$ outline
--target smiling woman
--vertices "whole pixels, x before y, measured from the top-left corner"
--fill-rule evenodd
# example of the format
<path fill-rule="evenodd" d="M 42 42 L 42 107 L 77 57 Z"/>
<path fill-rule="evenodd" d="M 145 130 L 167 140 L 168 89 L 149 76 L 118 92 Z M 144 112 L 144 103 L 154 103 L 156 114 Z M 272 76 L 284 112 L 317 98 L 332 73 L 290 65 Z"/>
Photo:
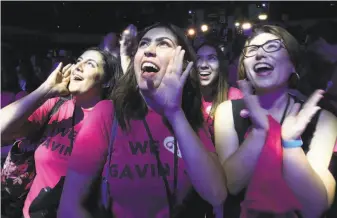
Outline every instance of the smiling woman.
<path fill-rule="evenodd" d="M 229 101 L 222 103 L 217 109 L 215 119 L 215 135 L 216 147 L 226 175 L 228 188 L 231 194 L 226 202 L 225 213 L 230 217 L 237 217 L 241 216 L 251 217 L 275 215 L 282 217 L 302 217 L 315 218 L 320 217 L 329 208 L 334 196 L 335 181 L 328 169 L 337 136 L 337 119 L 330 112 L 320 109 L 316 104 L 323 98 L 324 90 L 318 90 L 304 103 L 287 93 L 289 88 L 294 85 L 292 78 L 301 71 L 301 55 L 299 45 L 294 37 L 281 27 L 267 25 L 255 29 L 252 35 L 247 41 L 239 60 L 239 73 L 242 80 L 238 83 L 244 95 L 243 100 Z M 245 119 L 248 113 L 249 119 Z"/>
<path fill-rule="evenodd" d="M 227 100 L 233 100 L 243 98 L 240 90 L 233 87 L 229 87 L 228 80 L 227 82 L 228 74 L 228 66 L 226 62 L 226 58 L 224 54 L 216 44 L 209 42 L 204 42 L 197 50 L 197 75 L 200 79 L 201 88 L 204 119 L 207 121 L 208 127 L 214 141 L 214 116 L 217 106 L 223 102 Z"/>
<path fill-rule="evenodd" d="M 81 128 L 83 121 L 87 119 L 87 116 L 106 93 L 105 88 L 108 88 L 110 92 L 119 76 L 123 74 L 117 59 L 112 56 L 107 52 L 96 48 L 90 48 L 83 53 L 78 59 L 77 64 L 70 64 L 62 68 L 62 63 L 60 63 L 43 84 L 37 89 L 25 97 L 7 106 L 1 110 L 1 142 L 13 140 L 17 138 L 27 137 L 27 139 L 14 146 L 9 154 L 10 160 L 20 157 L 23 158 L 22 154 L 29 151 L 35 158 L 36 176 L 32 178 L 32 184 L 26 184 L 25 190 L 30 189 L 24 205 L 23 213 L 25 218 L 29 218 L 41 217 L 41 214 L 47 214 L 55 218 L 60 194 L 62 188 L 63 178 L 66 174 L 68 163 L 74 147 L 74 138 Z M 72 99 L 65 100 L 60 96 L 72 95 Z M 12 162 L 9 162 L 4 168 L 11 166 Z M 32 134 L 34 134 L 34 140 L 32 140 Z M 42 132 L 38 131 L 41 129 L 45 130 Z"/>
<path fill-rule="evenodd" d="M 195 60 L 195 53 L 182 32 L 175 26 L 167 24 L 157 24 L 148 28 L 141 34 L 138 49 L 128 71 L 120 80 L 112 95 L 112 101 L 104 101 L 98 104 L 93 111 L 90 118 L 77 137 L 74 152 L 64 187 L 59 214 L 60 218 L 72 217 L 76 218 L 85 217 L 87 210 L 81 203 L 89 194 L 89 188 L 101 172 L 110 172 L 106 179 L 108 184 L 112 202 L 108 206 L 114 217 L 146 218 L 151 217 L 163 218 L 168 217 L 187 217 L 204 218 L 206 211 L 205 204 L 192 205 L 195 199 L 188 200 L 189 192 L 192 188 L 204 199 L 216 208 L 221 208 L 226 196 L 225 182 L 209 133 L 204 127 L 201 105 L 201 97 L 199 89 L 199 80 L 196 76 L 193 64 Z M 119 122 L 114 133 L 110 132 L 114 122 Z M 216 217 L 223 217 L 220 209 Z"/>

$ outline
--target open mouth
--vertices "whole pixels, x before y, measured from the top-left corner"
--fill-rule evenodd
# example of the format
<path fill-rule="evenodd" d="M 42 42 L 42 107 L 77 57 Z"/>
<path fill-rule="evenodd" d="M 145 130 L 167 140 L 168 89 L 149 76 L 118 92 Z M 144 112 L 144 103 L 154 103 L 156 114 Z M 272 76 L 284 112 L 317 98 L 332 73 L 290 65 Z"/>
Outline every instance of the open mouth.
<path fill-rule="evenodd" d="M 155 73 L 159 72 L 160 68 L 156 65 L 154 63 L 148 62 L 143 62 L 142 66 L 141 67 L 142 73 Z"/>
<path fill-rule="evenodd" d="M 261 74 L 273 71 L 274 69 L 274 68 L 271 64 L 267 63 L 258 63 L 254 65 L 254 70 L 257 74 Z"/>
<path fill-rule="evenodd" d="M 76 81 L 82 81 L 83 79 L 84 78 L 78 75 L 74 75 L 73 80 Z"/>
<path fill-rule="evenodd" d="M 202 77 L 206 77 L 212 74 L 211 73 L 211 72 L 210 72 L 203 71 L 199 72 L 199 75 Z"/>

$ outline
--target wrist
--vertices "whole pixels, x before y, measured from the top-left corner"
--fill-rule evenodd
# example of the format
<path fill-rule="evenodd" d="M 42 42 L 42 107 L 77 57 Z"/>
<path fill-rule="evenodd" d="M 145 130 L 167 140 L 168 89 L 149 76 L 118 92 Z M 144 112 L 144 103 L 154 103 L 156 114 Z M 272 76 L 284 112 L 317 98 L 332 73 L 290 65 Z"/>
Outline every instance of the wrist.
<path fill-rule="evenodd" d="M 47 83 L 42 83 L 44 84 L 41 84 L 39 88 L 36 91 L 40 92 L 43 96 L 47 99 L 54 97 L 55 92 L 54 94 L 52 91 L 52 86 Z"/>
<path fill-rule="evenodd" d="M 268 130 L 263 129 L 259 128 L 252 128 L 251 134 L 254 136 L 261 137 L 266 137 L 267 135 Z"/>
<path fill-rule="evenodd" d="M 172 110 L 164 111 L 164 115 L 171 124 L 173 124 L 170 122 L 175 120 L 182 115 L 184 115 L 184 113 L 182 109 L 183 108 L 179 108 Z"/>
<path fill-rule="evenodd" d="M 303 142 L 301 138 L 293 140 L 286 140 L 282 139 L 282 144 L 283 148 L 298 148 L 302 146 L 303 144 Z"/>

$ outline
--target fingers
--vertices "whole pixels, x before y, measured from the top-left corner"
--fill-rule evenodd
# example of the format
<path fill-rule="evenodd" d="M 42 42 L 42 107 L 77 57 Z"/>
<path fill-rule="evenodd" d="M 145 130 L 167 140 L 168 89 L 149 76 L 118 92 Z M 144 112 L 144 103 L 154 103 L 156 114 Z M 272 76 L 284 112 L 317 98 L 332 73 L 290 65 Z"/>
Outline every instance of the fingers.
<path fill-rule="evenodd" d="M 73 64 L 69 64 L 65 66 L 62 70 L 62 75 L 64 78 L 70 76 L 70 75 L 72 68 Z"/>
<path fill-rule="evenodd" d="M 180 69 L 182 69 L 182 66 L 179 66 L 179 62 L 178 61 L 180 60 L 179 55 L 181 50 L 181 46 L 179 46 L 175 49 L 172 59 L 172 69 L 169 71 L 167 72 L 171 73 L 175 73 L 179 72 Z"/>
<path fill-rule="evenodd" d="M 184 84 L 185 84 L 186 80 L 188 77 L 193 66 L 193 62 L 189 62 L 184 72 L 182 73 L 181 78 L 181 83 Z"/>
<path fill-rule="evenodd" d="M 318 104 L 318 103 L 323 97 L 324 91 L 322 90 L 316 90 L 309 98 L 305 104 L 304 103 L 304 108 L 309 107 L 313 107 Z"/>
<path fill-rule="evenodd" d="M 250 114 L 248 110 L 246 109 L 244 109 L 240 111 L 240 116 L 243 118 L 248 118 Z"/>
<path fill-rule="evenodd" d="M 59 73 L 61 73 L 61 71 L 63 63 L 61 62 L 60 62 L 54 71 L 55 72 L 58 74 Z"/>
<path fill-rule="evenodd" d="M 304 105 L 302 109 L 298 114 L 297 116 L 297 120 L 300 124 L 304 126 L 308 124 L 306 123 L 309 123 L 313 117 L 321 108 L 318 105 L 317 107 L 318 102 L 322 99 L 324 91 L 322 90 L 316 90 L 307 101 Z"/>
<path fill-rule="evenodd" d="M 302 106 L 298 103 L 295 103 L 292 107 L 289 113 L 288 112 L 288 116 L 296 116 L 298 113 L 301 107 Z"/>
<path fill-rule="evenodd" d="M 244 96 L 248 96 L 252 95 L 253 91 L 251 83 L 245 80 L 240 80 L 238 81 L 237 82 L 239 87 Z"/>
<path fill-rule="evenodd" d="M 178 53 L 176 57 L 176 72 L 178 76 L 181 76 L 183 72 L 182 73 L 183 68 L 183 64 L 185 52 L 185 50 L 181 50 L 181 48 L 180 46 Z"/>

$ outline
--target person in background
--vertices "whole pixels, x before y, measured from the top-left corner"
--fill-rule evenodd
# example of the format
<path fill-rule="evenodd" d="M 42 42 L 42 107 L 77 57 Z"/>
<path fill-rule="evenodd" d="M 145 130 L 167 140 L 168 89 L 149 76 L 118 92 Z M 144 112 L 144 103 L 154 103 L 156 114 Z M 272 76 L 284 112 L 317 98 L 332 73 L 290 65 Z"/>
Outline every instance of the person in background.
<path fill-rule="evenodd" d="M 200 81 L 193 66 L 196 60 L 194 50 L 189 44 L 185 35 L 179 28 L 173 25 L 159 23 L 145 29 L 140 37 L 140 41 L 135 55 L 128 70 L 120 80 L 112 94 L 112 101 L 102 101 L 95 108 L 77 136 L 75 143 L 75 147 L 63 190 L 58 218 L 76 218 L 89 217 L 88 210 L 84 205 L 84 201 L 90 194 L 90 188 L 97 177 L 102 175 L 102 171 L 109 172 L 106 178 L 112 202 L 108 205 L 113 217 L 145 218 L 152 217 L 162 218 L 166 217 L 205 217 L 205 212 L 195 205 L 191 205 L 189 213 L 181 216 L 179 212 L 184 212 L 185 197 L 192 186 L 207 202 L 220 211 L 216 211 L 217 217 L 222 217 L 222 205 L 227 195 L 224 176 L 215 153 L 211 139 L 203 120 L 201 100 L 201 94 L 199 89 Z M 118 123 L 115 132 L 111 132 L 114 121 Z M 109 148 L 110 140 L 113 146 Z"/>
<path fill-rule="evenodd" d="M 116 33 L 112 32 L 106 34 L 103 39 L 100 45 L 99 46 L 100 48 L 109 52 L 114 56 L 117 57 L 121 54 L 118 53 L 120 53 L 118 43 L 118 38 Z"/>
<path fill-rule="evenodd" d="M 215 112 L 218 105 L 227 100 L 233 100 L 242 98 L 242 95 L 239 89 L 230 86 L 227 81 L 228 75 L 228 66 L 226 63 L 224 54 L 217 45 L 211 42 L 206 42 L 197 47 L 197 71 L 201 86 L 202 100 L 204 114 L 204 118 L 208 124 L 211 135 L 214 137 L 214 133 L 213 122 Z"/>
<path fill-rule="evenodd" d="M 1 56 L 1 108 L 5 107 L 13 102 L 18 100 L 28 94 L 26 91 L 22 91 L 19 85 L 19 81 L 17 75 L 13 61 L 9 57 L 8 59 L 9 56 L 5 55 Z M 13 140 L 11 140 L 1 144 L 1 166 L 2 164 L 4 159 L 7 155 L 13 144 L 15 140 L 14 138 Z"/>
<path fill-rule="evenodd" d="M 285 184 L 291 191 L 296 199 L 302 207 L 297 208 L 302 217 L 311 218 L 321 217 L 324 212 L 329 209 L 334 197 L 335 180 L 328 169 L 337 135 L 337 119 L 333 114 L 325 110 L 318 111 L 317 103 L 322 99 L 324 94 L 324 90 L 316 90 L 300 110 L 302 103 L 288 93 L 289 87 L 293 87 L 296 80 L 291 79 L 296 72 L 301 73 L 301 53 L 296 39 L 281 27 L 265 25 L 255 29 L 251 37 L 247 40 L 239 61 L 239 74 L 242 79 L 238 84 L 244 95 L 243 100 L 227 101 L 218 106 L 215 117 L 215 140 L 216 148 L 226 175 L 229 192 L 228 200 L 224 209 L 226 217 L 239 217 L 243 210 L 239 207 L 247 196 L 246 188 L 251 184 L 252 178 L 260 179 L 253 175 L 263 169 L 270 169 L 266 166 L 256 167 L 260 161 L 266 141 L 276 147 L 281 147 L 283 154 L 279 156 L 273 152 L 265 153 L 264 157 L 272 154 L 276 155 L 274 159 L 279 158 L 281 168 L 269 171 L 269 176 L 282 172 L 278 180 L 267 184 L 268 185 L 276 184 L 273 193 L 269 193 L 272 199 L 278 198 L 277 191 L 281 188 L 278 184 Z M 281 141 L 274 139 L 267 138 L 271 131 L 275 134 L 280 134 Z M 248 193 L 266 195 L 266 192 L 261 193 L 255 189 Z M 291 201 L 283 200 L 282 204 L 287 204 Z M 277 127 L 281 133 L 275 133 Z M 291 142 L 298 141 L 296 146 Z M 281 183 L 280 177 L 286 183 Z M 271 205 L 277 207 L 282 205 Z M 295 211 L 285 211 L 293 213 Z"/>
<path fill-rule="evenodd" d="M 303 83 L 299 86 L 300 91 L 304 94 L 308 96 L 316 89 L 323 89 L 327 91 L 326 96 L 321 106 L 325 108 L 333 113 L 337 116 L 337 36 L 336 31 L 330 31 L 337 28 L 337 21 L 325 21 L 323 22 L 319 22 L 315 25 L 311 27 L 307 30 L 308 34 L 307 36 L 306 47 L 307 53 L 305 59 L 307 63 L 306 69 L 306 73 L 303 78 Z"/>
<path fill-rule="evenodd" d="M 19 62 L 19 63 L 16 69 L 17 71 L 18 80 L 22 91 L 27 91 L 25 92 L 29 93 L 35 90 L 41 83 L 41 82 L 37 77 L 34 71 L 33 65 L 31 63 L 29 58 L 23 57 Z"/>
<path fill-rule="evenodd" d="M 307 30 L 307 39 L 306 46 L 308 54 L 307 53 L 308 71 L 306 76 L 304 79 L 308 87 L 302 91 L 308 94 L 314 89 L 320 88 L 326 90 L 325 100 L 321 102 L 320 106 L 328 110 L 337 116 L 337 34 L 335 30 L 337 27 L 337 21 L 322 21 L 314 25 Z M 336 142 L 334 152 L 329 168 L 334 176 L 335 180 L 337 180 L 337 140 Z M 327 215 L 328 218 L 333 218 L 337 213 L 337 194 L 333 204 Z"/>
<path fill-rule="evenodd" d="M 120 53 L 121 65 L 124 73 L 127 72 L 127 68 L 129 67 L 131 60 L 131 59 L 134 55 L 134 54 L 137 49 L 137 27 L 132 24 L 129 24 L 126 29 L 122 32 L 121 36 L 120 45 Z"/>
<path fill-rule="evenodd" d="M 48 125 L 41 139 L 35 152 L 35 157 L 36 175 L 25 202 L 23 213 L 25 218 L 34 218 L 37 214 L 45 213 L 45 211 L 38 211 L 32 214 L 30 206 L 42 196 L 43 190 L 50 188 L 52 189 L 61 183 L 62 179 L 66 174 L 68 163 L 74 148 L 74 139 L 81 128 L 84 121 L 97 103 L 106 97 L 122 73 L 118 60 L 112 56 L 109 52 L 96 48 L 89 48 L 78 58 L 76 64 L 69 64 L 63 67 L 61 62 L 42 85 L 27 96 L 1 109 L 1 138 L 2 142 L 28 136 L 34 132 L 41 128 L 42 124 L 48 119 L 48 115 L 55 105 L 60 100 L 60 96 L 72 95 L 72 99 L 66 100 L 49 120 Z M 24 143 L 20 143 L 16 149 L 19 153 L 29 150 Z M 53 211 L 46 211 L 56 216 L 56 207 Z M 50 203 L 48 198 L 44 203 Z M 60 199 L 56 199 L 57 203 Z"/>
<path fill-rule="evenodd" d="M 228 68 L 228 84 L 233 87 L 237 87 L 238 73 L 238 63 L 240 55 L 246 39 L 246 38 L 248 38 L 243 35 L 237 35 L 234 40 L 232 46 L 229 65 Z"/>

